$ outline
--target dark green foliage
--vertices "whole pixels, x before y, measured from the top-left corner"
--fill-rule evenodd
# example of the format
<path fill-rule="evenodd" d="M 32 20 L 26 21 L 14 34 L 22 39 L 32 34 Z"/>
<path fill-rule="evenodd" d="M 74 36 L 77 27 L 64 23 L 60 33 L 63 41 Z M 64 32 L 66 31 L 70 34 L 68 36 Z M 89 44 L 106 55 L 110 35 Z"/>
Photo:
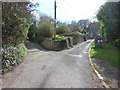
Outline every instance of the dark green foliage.
<path fill-rule="evenodd" d="M 46 37 L 39 36 L 36 36 L 30 40 L 32 41 L 40 44 L 42 41 L 43 43 L 43 41 Z"/>
<path fill-rule="evenodd" d="M 54 34 L 54 30 L 51 25 L 52 24 L 45 22 L 41 22 L 43 23 L 40 23 L 37 33 L 37 36 L 40 36 L 48 38 L 53 38 Z"/>
<path fill-rule="evenodd" d="M 66 26 L 68 25 L 62 24 L 56 28 L 56 34 L 61 35 L 65 34 L 66 33 L 70 32 L 69 28 Z"/>
<path fill-rule="evenodd" d="M 120 38 L 120 34 L 118 30 L 119 26 L 118 25 L 119 20 L 120 22 L 119 16 L 120 12 L 118 8 L 119 5 L 120 7 L 120 3 L 118 2 L 108 2 L 106 3 L 102 6 L 101 7 L 98 12 L 97 16 L 98 20 L 102 22 L 101 31 L 103 38 L 104 36 L 106 40 L 109 41 L 114 40 Z"/>
<path fill-rule="evenodd" d="M 117 20 L 112 19 L 108 19 L 110 20 L 107 20 L 103 27 L 103 32 L 102 32 L 104 37 L 108 40 L 111 41 L 109 40 L 114 40 L 118 38 L 118 24 Z"/>
<path fill-rule="evenodd" d="M 5 45 L 1 48 L 0 52 L 1 50 L 2 56 L 2 67 L 3 73 L 11 69 L 12 67 L 13 66 L 18 64 L 22 61 L 22 57 L 23 59 L 27 54 L 27 49 L 24 44 L 21 44 L 14 46 Z"/>
<path fill-rule="evenodd" d="M 120 47 L 120 39 L 116 39 L 115 42 L 115 46 Z"/>
<path fill-rule="evenodd" d="M 92 45 L 91 49 L 100 49 L 104 47 L 102 45 L 98 45 L 95 41 L 92 43 Z"/>
<path fill-rule="evenodd" d="M 13 44 L 11 45 L 16 44 L 18 44 L 24 42 L 25 39 L 27 39 L 28 30 L 29 28 L 29 24 L 28 24 L 24 21 L 23 23 L 22 19 L 23 21 L 22 17 L 19 22 L 19 19 L 18 21 L 20 24 L 17 25 L 16 23 L 16 25 L 11 22 L 11 25 L 9 26 L 13 25 L 13 27 L 12 28 L 7 26 L 6 25 L 7 25 L 9 24 L 5 24 L 5 26 L 4 25 L 2 31 L 2 35 L 3 39 L 2 37 L 3 41 L 3 44 Z M 20 22 L 21 20 L 21 23 Z"/>
<path fill-rule="evenodd" d="M 28 37 L 30 41 L 31 40 L 36 37 L 38 27 L 37 29 L 37 26 L 34 24 L 32 24 L 29 29 Z"/>
<path fill-rule="evenodd" d="M 27 5 L 30 3 L 25 2 L 27 3 L 11 2 L 5 2 L 3 3 L 2 4 L 2 23 L 3 21 L 2 30 L 2 40 L 3 38 L 2 43 L 3 45 L 8 44 L 14 45 L 24 42 L 27 37 L 28 31 L 30 24 L 30 23 L 27 18 L 26 16 L 30 16 L 25 14 L 27 14 L 31 12 L 29 11 Z"/>
<path fill-rule="evenodd" d="M 31 24 L 30 18 L 31 14 L 30 15 L 31 11 L 31 10 L 28 6 L 29 2 L 2 2 L 2 49 L 1 47 L 0 51 L 2 55 L 2 67 L 3 73 L 11 69 L 12 67 L 13 66 L 19 64 L 22 60 L 22 58 L 26 56 L 27 52 L 27 49 L 25 45 L 24 44 L 25 40 L 26 41 L 29 28 Z"/>

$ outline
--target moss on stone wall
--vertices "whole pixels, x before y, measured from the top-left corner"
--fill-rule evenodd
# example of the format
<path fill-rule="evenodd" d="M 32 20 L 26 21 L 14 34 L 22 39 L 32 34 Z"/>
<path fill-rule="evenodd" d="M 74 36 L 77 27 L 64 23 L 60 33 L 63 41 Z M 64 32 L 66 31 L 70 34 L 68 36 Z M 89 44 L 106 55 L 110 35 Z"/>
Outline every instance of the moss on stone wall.
<path fill-rule="evenodd" d="M 69 47 L 67 45 L 67 40 L 65 39 L 66 40 L 56 41 L 49 38 L 47 38 L 40 44 L 45 48 L 51 50 L 56 50 L 54 51 L 60 50 L 62 50 Z"/>
<path fill-rule="evenodd" d="M 55 40 L 50 39 L 52 38 L 47 38 L 42 41 L 44 42 L 41 42 L 41 46 L 49 50 L 57 51 L 62 50 L 64 49 L 73 47 L 73 45 L 77 44 L 84 41 L 84 37 L 82 36 L 74 36 L 70 37 L 70 35 L 67 39 L 59 40 L 61 41 Z"/>

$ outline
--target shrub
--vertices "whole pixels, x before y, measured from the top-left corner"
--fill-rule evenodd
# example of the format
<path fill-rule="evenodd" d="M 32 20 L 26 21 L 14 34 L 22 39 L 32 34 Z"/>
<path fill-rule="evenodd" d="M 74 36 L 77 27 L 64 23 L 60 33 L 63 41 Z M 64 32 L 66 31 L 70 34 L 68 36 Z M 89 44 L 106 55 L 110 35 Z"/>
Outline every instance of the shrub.
<path fill-rule="evenodd" d="M 61 35 L 65 33 L 66 33 L 70 32 L 69 28 L 66 26 L 68 25 L 62 24 L 56 28 L 56 34 Z"/>
<path fill-rule="evenodd" d="M 32 3 L 28 2 L 2 2 L 2 15 L 3 13 L 2 18 L 2 44 L 4 45 L 8 45 L 8 44 L 10 45 L 19 44 L 23 42 L 27 39 L 28 30 L 30 26 L 32 21 L 33 21 L 33 18 L 30 17 L 34 16 L 32 14 L 33 11 L 35 11 L 30 9 L 34 7 Z"/>
<path fill-rule="evenodd" d="M 48 38 L 53 38 L 54 34 L 54 30 L 52 28 L 51 24 L 46 22 L 42 22 L 39 27 L 37 34 L 39 36 L 45 37 Z"/>
<path fill-rule="evenodd" d="M 29 40 L 33 40 L 31 39 L 35 38 L 37 31 L 37 26 L 34 24 L 33 23 L 30 27 L 28 33 L 29 31 L 28 36 Z"/>
<path fill-rule="evenodd" d="M 38 43 L 40 43 L 47 37 L 37 36 L 35 37 L 30 41 L 32 41 Z"/>
<path fill-rule="evenodd" d="M 3 45 L 1 49 L 0 47 L 0 53 L 2 57 L 2 61 L 1 59 L 0 63 L 2 63 L 3 72 L 6 72 L 4 71 L 11 69 L 9 68 L 19 63 L 20 61 L 21 63 L 22 58 L 27 54 L 27 50 L 24 44 L 23 44 L 27 38 L 29 28 L 30 28 L 32 17 L 31 19 L 32 13 L 29 13 L 35 10 L 31 10 L 30 3 L 26 2 L 27 3 L 23 2 L 25 3 L 9 2 L 9 3 L 4 2 L 3 4 L 2 2 L 2 11 L 3 15 L 2 20 L 2 45 Z"/>
<path fill-rule="evenodd" d="M 30 26 L 30 23 L 27 23 L 27 20 L 23 18 L 18 18 L 16 16 L 14 21 L 11 20 L 11 23 L 7 22 L 6 21 L 4 25 L 3 23 L 2 30 L 2 44 L 6 45 L 7 44 L 11 44 L 9 45 L 13 44 L 11 45 L 18 44 L 19 44 L 23 42 L 27 39 L 28 30 Z"/>
<path fill-rule="evenodd" d="M 56 34 L 55 39 L 59 41 L 62 40 L 67 39 L 67 37 L 57 35 Z"/>
<path fill-rule="evenodd" d="M 12 65 L 13 66 L 18 64 L 23 60 L 21 59 L 27 55 L 27 49 L 24 44 L 18 44 L 20 45 L 13 46 L 5 45 L 1 48 L 2 56 L 2 67 L 3 73 L 11 69 Z"/>
<path fill-rule="evenodd" d="M 120 47 L 120 39 L 116 39 L 115 41 L 115 45 L 116 47 Z"/>
<path fill-rule="evenodd" d="M 96 41 L 95 40 L 92 44 L 91 50 L 92 49 L 101 49 L 105 47 L 101 45 L 98 45 Z"/>

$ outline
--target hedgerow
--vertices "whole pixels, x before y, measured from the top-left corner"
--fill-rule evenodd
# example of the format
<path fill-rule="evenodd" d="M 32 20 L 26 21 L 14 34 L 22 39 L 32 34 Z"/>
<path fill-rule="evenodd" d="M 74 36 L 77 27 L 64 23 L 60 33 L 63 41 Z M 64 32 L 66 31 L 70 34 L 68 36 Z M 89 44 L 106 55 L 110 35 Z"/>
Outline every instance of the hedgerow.
<path fill-rule="evenodd" d="M 27 54 L 27 48 L 26 47 L 23 43 L 15 46 L 5 45 L 1 48 L 2 60 L 2 73 L 4 73 L 12 69 L 12 67 L 20 63 L 22 60 Z"/>

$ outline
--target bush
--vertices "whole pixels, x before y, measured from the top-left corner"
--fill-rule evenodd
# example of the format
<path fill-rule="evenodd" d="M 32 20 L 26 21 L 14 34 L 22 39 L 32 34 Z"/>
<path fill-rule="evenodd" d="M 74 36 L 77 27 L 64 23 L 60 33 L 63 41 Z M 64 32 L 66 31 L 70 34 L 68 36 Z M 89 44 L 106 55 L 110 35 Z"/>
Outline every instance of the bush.
<path fill-rule="evenodd" d="M 32 23 L 32 18 L 29 18 L 33 15 L 29 12 L 32 12 L 30 8 L 31 8 L 30 5 L 32 3 L 25 2 L 27 3 L 23 2 L 25 3 L 9 2 L 9 3 L 4 2 L 3 4 L 2 2 L 2 11 L 3 15 L 2 20 L 2 45 L 3 45 L 1 49 L 0 47 L 0 53 L 2 57 L 2 61 L 1 59 L 0 63 L 2 63 L 2 67 L 3 71 L 4 72 L 8 70 L 13 66 L 20 63 L 23 57 L 26 56 L 27 52 L 27 50 L 24 44 L 23 44 L 26 40 L 27 39 L 28 31 L 30 27 L 30 26 Z M 8 13 L 10 14 L 7 14 Z"/>
<path fill-rule="evenodd" d="M 67 39 L 67 37 L 57 35 L 56 34 L 55 39 L 59 41 L 62 40 Z"/>
<path fill-rule="evenodd" d="M 36 37 L 37 30 L 37 26 L 34 24 L 33 23 L 30 27 L 28 33 L 29 31 L 28 36 L 29 40 L 31 40 Z"/>
<path fill-rule="evenodd" d="M 95 40 L 92 44 L 91 50 L 92 49 L 101 49 L 105 47 L 102 46 L 97 44 Z"/>
<path fill-rule="evenodd" d="M 52 29 L 52 25 L 51 24 L 46 22 L 42 22 L 39 27 L 37 34 L 39 36 L 45 37 L 48 38 L 53 38 L 54 34 L 54 30 Z"/>
<path fill-rule="evenodd" d="M 30 26 L 30 23 L 27 23 L 27 20 L 22 18 L 14 18 L 17 19 L 12 22 L 11 20 L 10 26 L 6 21 L 4 25 L 3 23 L 2 29 L 3 27 L 2 32 L 2 44 L 4 45 L 9 44 L 9 45 L 13 44 L 11 45 L 23 43 L 27 38 L 28 30 Z"/>
<path fill-rule="evenodd" d="M 28 35 L 29 40 L 37 43 L 40 43 L 46 38 L 37 34 L 38 32 L 37 33 L 38 27 L 34 24 L 33 23 L 30 27 Z"/>
<path fill-rule="evenodd" d="M 35 37 L 30 41 L 32 41 L 38 43 L 40 43 L 47 37 L 37 36 Z"/>
<path fill-rule="evenodd" d="M 56 28 L 56 34 L 61 35 L 65 34 L 66 33 L 70 32 L 69 28 L 66 26 L 68 25 L 62 24 Z"/>
<path fill-rule="evenodd" d="M 120 47 L 120 39 L 116 39 L 115 41 L 115 45 L 116 47 Z"/>
<path fill-rule="evenodd" d="M 27 49 L 24 44 L 20 44 L 15 46 L 4 45 L 1 49 L 2 54 L 1 52 L 2 56 L 2 69 L 3 73 L 11 69 L 12 65 L 13 66 L 18 64 L 23 60 L 21 59 L 27 55 Z"/>

